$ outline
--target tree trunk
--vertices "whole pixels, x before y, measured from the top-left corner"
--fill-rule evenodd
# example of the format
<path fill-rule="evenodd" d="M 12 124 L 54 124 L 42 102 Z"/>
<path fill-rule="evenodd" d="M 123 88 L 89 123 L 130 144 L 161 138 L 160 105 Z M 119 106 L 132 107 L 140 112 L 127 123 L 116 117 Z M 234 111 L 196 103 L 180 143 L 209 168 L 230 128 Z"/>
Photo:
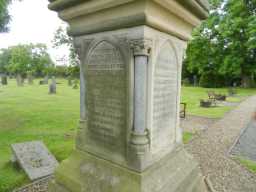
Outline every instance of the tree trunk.
<path fill-rule="evenodd" d="M 24 83 L 22 76 L 19 74 L 17 74 L 16 78 L 17 86 L 23 86 L 23 81 Z"/>
<path fill-rule="evenodd" d="M 253 87 L 255 82 L 254 81 L 254 76 L 252 75 L 242 75 L 241 83 L 241 87 L 245 88 L 249 88 Z"/>

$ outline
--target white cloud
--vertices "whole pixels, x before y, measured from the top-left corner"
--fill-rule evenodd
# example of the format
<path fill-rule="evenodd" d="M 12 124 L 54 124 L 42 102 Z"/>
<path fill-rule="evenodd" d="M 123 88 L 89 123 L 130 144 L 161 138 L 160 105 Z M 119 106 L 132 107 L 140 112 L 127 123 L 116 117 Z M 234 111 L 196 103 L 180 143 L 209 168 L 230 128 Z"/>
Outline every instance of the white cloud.
<path fill-rule="evenodd" d="M 10 13 L 12 16 L 12 20 L 10 24 L 10 33 L 0 33 L 0 48 L 6 48 L 10 46 L 18 44 L 35 43 L 43 43 L 47 44 L 50 53 L 54 60 L 58 60 L 58 58 L 68 54 L 68 49 L 62 49 L 58 50 L 52 49 L 52 45 L 51 41 L 53 40 L 54 34 L 60 25 L 63 25 L 63 22 L 58 18 L 57 13 L 51 11 L 47 8 L 48 2 L 47 0 L 24 0 L 20 2 L 18 1 L 14 1 L 13 4 L 9 7 Z"/>

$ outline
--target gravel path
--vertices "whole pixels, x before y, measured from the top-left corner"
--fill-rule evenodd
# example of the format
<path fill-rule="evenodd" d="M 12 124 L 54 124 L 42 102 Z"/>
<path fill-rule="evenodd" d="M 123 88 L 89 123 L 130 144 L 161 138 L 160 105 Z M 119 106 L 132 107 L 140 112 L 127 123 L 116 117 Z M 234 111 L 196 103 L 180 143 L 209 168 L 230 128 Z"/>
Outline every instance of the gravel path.
<path fill-rule="evenodd" d="M 245 169 L 234 161 L 228 156 L 228 152 L 230 148 L 233 144 L 243 128 L 250 122 L 253 111 L 254 112 L 256 105 L 256 96 L 252 96 L 243 102 L 239 104 L 237 108 L 230 112 L 226 114 L 224 118 L 218 121 L 212 125 L 206 130 L 202 132 L 198 135 L 198 138 L 194 139 L 190 143 L 186 145 L 187 150 L 198 160 L 202 169 L 204 175 L 209 177 L 216 191 L 221 192 L 256 192 L 256 176 Z"/>
<path fill-rule="evenodd" d="M 188 115 L 187 115 L 185 119 L 181 119 L 181 125 L 180 125 L 183 131 L 187 132 L 196 133 L 200 131 L 206 130 L 207 129 L 213 124 L 220 119 L 209 118 L 196 116 Z"/>

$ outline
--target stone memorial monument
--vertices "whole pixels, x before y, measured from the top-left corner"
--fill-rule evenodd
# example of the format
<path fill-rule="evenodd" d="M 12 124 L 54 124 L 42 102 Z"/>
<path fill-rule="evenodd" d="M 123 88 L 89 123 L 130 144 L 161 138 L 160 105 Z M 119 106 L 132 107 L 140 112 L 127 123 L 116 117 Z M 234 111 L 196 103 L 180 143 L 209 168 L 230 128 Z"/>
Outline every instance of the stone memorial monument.
<path fill-rule="evenodd" d="M 185 151 L 182 142 L 182 135 L 179 123 L 180 90 L 181 80 L 182 60 L 186 47 L 187 42 L 191 37 L 191 30 L 208 16 L 208 0 L 89 0 L 50 0 L 49 8 L 58 12 L 59 16 L 70 24 L 69 33 L 74 39 L 74 44 L 81 62 L 81 110 L 80 123 L 76 141 L 76 148 L 69 158 L 60 165 L 55 174 L 55 179 L 50 186 L 50 192 L 201 192 L 206 190 L 198 165 Z"/>
<path fill-rule="evenodd" d="M 50 153 L 45 145 L 40 141 L 34 141 L 30 142 L 12 144 L 11 146 L 13 153 L 13 161 L 18 163 L 26 173 L 30 179 L 30 180 L 34 180 L 42 178 L 53 174 L 54 171 L 58 165 L 58 163 L 54 156 Z"/>

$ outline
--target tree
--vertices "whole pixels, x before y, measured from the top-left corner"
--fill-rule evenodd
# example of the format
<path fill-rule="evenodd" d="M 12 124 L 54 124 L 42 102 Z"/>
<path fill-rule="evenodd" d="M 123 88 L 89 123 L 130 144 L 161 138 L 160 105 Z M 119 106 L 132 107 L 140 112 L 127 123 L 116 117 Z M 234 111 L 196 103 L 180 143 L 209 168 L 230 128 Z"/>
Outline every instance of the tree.
<path fill-rule="evenodd" d="M 8 72 L 8 67 L 9 61 L 11 56 L 10 51 L 9 49 L 1 49 L 0 52 L 0 75 L 1 73 L 3 74 L 7 74 Z"/>
<path fill-rule="evenodd" d="M 66 72 L 68 76 L 77 77 L 79 77 L 80 72 L 78 55 L 77 54 L 75 51 L 75 49 L 73 43 L 73 39 L 67 35 L 67 30 L 62 27 L 59 27 L 56 32 L 53 40 L 54 48 L 62 47 L 63 46 L 67 46 L 69 49 L 69 65 Z"/>
<path fill-rule="evenodd" d="M 31 66 L 32 60 L 31 50 L 29 45 L 18 45 L 10 48 L 11 51 L 10 52 L 11 54 L 9 63 L 8 68 L 9 72 L 13 73 L 13 74 L 25 76 L 27 71 L 29 71 Z"/>
<path fill-rule="evenodd" d="M 51 58 L 48 52 L 47 51 L 47 46 L 44 44 L 31 44 L 30 47 L 32 54 L 31 53 L 32 61 L 30 66 L 29 64 L 29 71 L 36 75 L 37 76 L 48 75 L 52 73 L 54 67 L 54 63 Z"/>
<path fill-rule="evenodd" d="M 255 61 L 256 63 L 256 53 L 255 49 L 256 37 L 255 0 L 227 0 L 229 1 L 218 2 L 216 6 L 212 6 L 209 19 L 206 20 L 199 28 L 194 31 L 192 41 L 188 44 L 187 57 L 185 61 L 185 69 L 189 71 L 192 74 L 198 74 L 202 79 L 209 82 L 203 82 L 204 86 L 213 87 L 223 85 L 230 85 L 234 82 L 237 82 L 244 87 L 248 87 L 253 85 L 256 68 Z"/>
<path fill-rule="evenodd" d="M 11 18 L 8 12 L 8 6 L 11 2 L 11 0 L 0 0 L 0 32 L 4 32 L 8 31 L 8 23 L 9 23 Z"/>

